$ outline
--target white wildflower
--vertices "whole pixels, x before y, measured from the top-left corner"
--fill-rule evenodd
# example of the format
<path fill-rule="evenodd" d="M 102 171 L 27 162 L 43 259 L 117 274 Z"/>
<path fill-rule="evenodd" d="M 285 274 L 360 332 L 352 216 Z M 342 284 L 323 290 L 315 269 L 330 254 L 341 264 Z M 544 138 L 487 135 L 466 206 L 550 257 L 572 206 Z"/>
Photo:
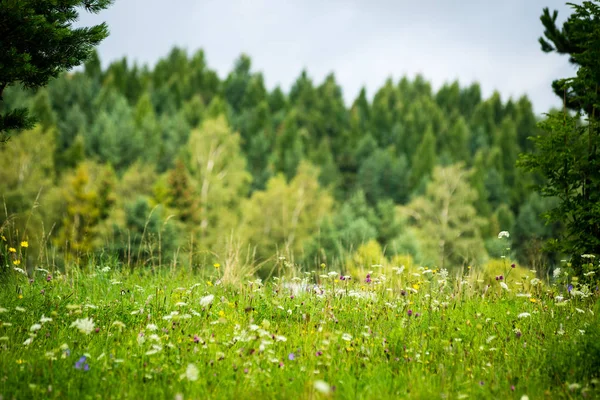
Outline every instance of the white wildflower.
<path fill-rule="evenodd" d="M 42 327 L 42 325 L 37 323 L 35 324 L 34 324 L 30 327 L 30 331 L 33 332 L 35 332 L 41 329 Z"/>
<path fill-rule="evenodd" d="M 154 324 L 148 324 L 146 327 L 147 330 L 151 331 L 155 331 L 159 328 Z"/>
<path fill-rule="evenodd" d="M 27 276 L 27 272 L 21 268 L 16 267 L 12 268 L 17 272 L 18 272 L 26 276 Z"/>
<path fill-rule="evenodd" d="M 531 315 L 530 313 L 525 312 L 518 314 L 517 318 L 523 318 L 530 317 Z"/>
<path fill-rule="evenodd" d="M 575 308 L 576 311 L 580 313 L 585 313 L 585 311 L 579 308 Z"/>
<path fill-rule="evenodd" d="M 14 308 L 16 309 L 14 310 L 21 312 L 25 312 L 26 310 L 25 308 L 18 306 Z"/>
<path fill-rule="evenodd" d="M 193 364 L 189 363 L 184 374 L 180 375 L 180 379 L 186 379 L 190 381 L 195 381 L 198 379 L 199 375 L 199 371 L 197 367 Z"/>
<path fill-rule="evenodd" d="M 559 278 L 559 277 L 561 273 L 561 268 L 555 268 L 553 272 L 553 278 L 555 279 Z"/>
<path fill-rule="evenodd" d="M 43 323 L 52 322 L 52 318 L 46 317 L 43 315 L 42 316 L 40 319 L 40 323 L 45 324 Z"/>
<path fill-rule="evenodd" d="M 110 271 L 112 269 L 108 266 L 106 266 L 102 268 L 101 271 L 102 272 L 106 273 Z"/>
<path fill-rule="evenodd" d="M 587 277 L 587 276 L 591 276 L 595 274 L 595 271 L 592 271 L 582 274 Z"/>
<path fill-rule="evenodd" d="M 316 380 L 314 383 L 314 389 L 323 394 L 327 395 L 331 393 L 331 388 L 329 384 L 322 380 Z"/>
<path fill-rule="evenodd" d="M 487 342 L 488 344 L 493 341 L 496 337 L 497 336 L 491 335 L 493 336 L 489 336 L 486 340 L 486 344 Z"/>
<path fill-rule="evenodd" d="M 146 352 L 145 355 L 152 355 L 157 353 L 161 351 L 162 350 L 162 346 L 155 344 L 153 344 L 151 349 Z"/>
<path fill-rule="evenodd" d="M 126 327 L 126 325 L 122 322 L 117 320 L 112 323 L 112 326 L 116 326 L 117 327 L 120 329 L 122 329 Z"/>
<path fill-rule="evenodd" d="M 175 306 L 180 307 L 188 306 L 187 305 L 187 303 L 183 302 L 179 302 L 175 304 Z"/>
<path fill-rule="evenodd" d="M 537 278 L 533 278 L 532 280 L 531 278 L 530 284 L 534 286 L 536 286 L 541 283 L 541 280 Z"/>
<path fill-rule="evenodd" d="M 596 258 L 595 257 L 595 255 L 591 254 L 584 254 L 580 256 L 583 258 L 592 259 Z"/>
<path fill-rule="evenodd" d="M 214 295 L 212 294 L 208 294 L 210 295 L 205 296 L 200 299 L 200 305 L 204 307 L 206 307 L 213 303 L 214 297 Z"/>
<path fill-rule="evenodd" d="M 341 339 L 346 341 L 350 341 L 352 340 L 352 336 L 351 335 L 347 333 L 343 333 L 341 337 Z"/>
<path fill-rule="evenodd" d="M 508 285 L 506 283 L 502 282 L 500 282 L 500 285 L 504 290 L 509 291 L 510 291 Z"/>
<path fill-rule="evenodd" d="M 93 321 L 92 318 L 85 318 L 81 319 L 78 319 L 72 323 L 70 327 L 74 327 L 78 329 L 81 333 L 88 335 L 93 331 L 95 326 Z"/>
<path fill-rule="evenodd" d="M 505 238 L 509 238 L 510 236 L 509 232 L 507 231 L 501 231 L 500 233 L 499 231 L 498 238 L 500 239 Z"/>
<path fill-rule="evenodd" d="M 0 307 L 0 313 L 4 313 L 8 311 L 9 310 L 3 307 Z"/>
<path fill-rule="evenodd" d="M 33 341 L 34 337 L 30 337 L 24 341 L 23 345 L 26 346 L 30 345 Z"/>

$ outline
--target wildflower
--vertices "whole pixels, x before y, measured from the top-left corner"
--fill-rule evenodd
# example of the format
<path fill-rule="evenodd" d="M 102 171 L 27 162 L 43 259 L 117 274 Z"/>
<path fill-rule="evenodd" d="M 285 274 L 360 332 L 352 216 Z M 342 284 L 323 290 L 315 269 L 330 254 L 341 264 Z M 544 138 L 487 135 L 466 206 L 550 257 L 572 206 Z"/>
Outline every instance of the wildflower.
<path fill-rule="evenodd" d="M 6 237 L 3 235 L 0 236 L 3 241 L 7 241 Z"/>
<path fill-rule="evenodd" d="M 371 283 L 372 279 L 371 281 L 371 275 L 369 274 L 367 274 L 365 281 L 367 283 Z"/>
<path fill-rule="evenodd" d="M 78 319 L 72 323 L 70 327 L 74 327 L 78 329 L 82 333 L 89 335 L 94 329 L 94 323 L 92 319 L 93 318 L 86 318 L 82 319 Z"/>
<path fill-rule="evenodd" d="M 507 231 L 501 231 L 500 233 L 499 231 L 498 238 L 500 239 L 505 238 L 509 238 L 510 236 L 509 232 Z"/>
<path fill-rule="evenodd" d="M 351 335 L 347 333 L 343 333 L 341 337 L 343 341 L 344 340 L 346 341 L 350 341 L 352 340 L 352 336 Z"/>
<path fill-rule="evenodd" d="M 32 337 L 30 337 L 24 341 L 23 345 L 26 346 L 27 346 L 32 343 L 34 338 Z"/>
<path fill-rule="evenodd" d="M 533 303 L 536 303 L 538 301 L 534 298 L 530 298 L 529 301 Z"/>
<path fill-rule="evenodd" d="M 214 299 L 214 295 L 212 294 L 208 294 L 210 295 L 205 296 L 200 299 L 200 304 L 201 306 L 206 307 L 212 303 Z"/>
<path fill-rule="evenodd" d="M 409 317 L 411 317 L 413 313 L 413 312 L 410 308 L 407 313 Z"/>
<path fill-rule="evenodd" d="M 154 324 L 149 324 L 145 327 L 150 331 L 155 331 L 159 328 Z"/>
<path fill-rule="evenodd" d="M 125 328 L 125 324 L 122 322 L 117 320 L 112 323 L 112 326 L 115 326 L 119 328 L 120 329 L 121 329 Z"/>
<path fill-rule="evenodd" d="M 517 318 L 523 318 L 530 317 L 531 315 L 530 313 L 525 312 L 518 314 Z"/>
<path fill-rule="evenodd" d="M 194 335 L 193 340 L 194 343 L 199 343 L 200 341 L 200 337 L 198 335 Z"/>
<path fill-rule="evenodd" d="M 27 276 L 27 272 L 24 270 L 20 268 L 16 267 L 12 268 L 17 272 L 18 272 L 26 276 Z"/>
<path fill-rule="evenodd" d="M 13 261 L 13 264 L 17 266 L 21 264 L 21 260 L 17 259 Z"/>
<path fill-rule="evenodd" d="M 33 324 L 30 328 L 30 331 L 33 332 L 35 332 L 41 329 L 42 326 L 43 325 L 35 323 L 37 324 Z"/>
<path fill-rule="evenodd" d="M 213 263 L 213 267 L 216 269 L 219 269 L 221 265 L 219 263 L 215 263 L 214 265 Z"/>
<path fill-rule="evenodd" d="M 87 371 L 90 369 L 89 364 L 85 361 L 87 360 L 86 356 L 81 356 L 77 362 L 76 362 L 74 367 L 77 369 Z"/>
<path fill-rule="evenodd" d="M 319 350 L 320 351 L 318 351 L 314 354 L 318 357 L 324 354 L 323 353 L 323 352 Z"/>
<path fill-rule="evenodd" d="M 46 281 L 49 282 L 52 280 L 52 275 L 48 274 L 46 278 Z"/>
<path fill-rule="evenodd" d="M 295 355 L 294 353 L 290 353 L 288 356 L 288 359 L 291 361 L 295 360 Z"/>
<path fill-rule="evenodd" d="M 516 266 L 513 262 L 511 265 L 511 268 L 516 268 Z"/>
<path fill-rule="evenodd" d="M 198 379 L 199 375 L 199 371 L 197 367 L 193 364 L 189 363 L 187 367 L 185 373 L 180 376 L 180 379 L 187 379 L 190 381 L 195 381 Z"/>
<path fill-rule="evenodd" d="M 40 322 L 43 324 L 47 322 L 52 322 L 52 318 L 45 317 L 43 314 L 41 318 L 40 317 Z"/>
<path fill-rule="evenodd" d="M 7 250 L 12 253 L 16 253 L 16 249 L 13 247 L 11 247 Z"/>
<path fill-rule="evenodd" d="M 500 285 L 504 290 L 509 291 L 509 289 L 506 283 L 502 282 L 500 282 Z"/>
<path fill-rule="evenodd" d="M 326 395 L 330 394 L 331 390 L 331 388 L 329 384 L 324 381 L 320 380 L 318 380 L 314 382 L 314 388 L 319 392 Z"/>
<path fill-rule="evenodd" d="M 22 241 L 20 244 L 21 247 L 23 248 L 27 248 L 28 246 L 28 242 L 26 241 Z"/>
<path fill-rule="evenodd" d="M 567 287 L 568 292 L 570 293 L 573 289 L 573 285 L 571 284 L 570 283 Z"/>
<path fill-rule="evenodd" d="M 555 279 L 559 278 L 561 272 L 561 268 L 555 268 L 553 272 L 553 278 Z"/>

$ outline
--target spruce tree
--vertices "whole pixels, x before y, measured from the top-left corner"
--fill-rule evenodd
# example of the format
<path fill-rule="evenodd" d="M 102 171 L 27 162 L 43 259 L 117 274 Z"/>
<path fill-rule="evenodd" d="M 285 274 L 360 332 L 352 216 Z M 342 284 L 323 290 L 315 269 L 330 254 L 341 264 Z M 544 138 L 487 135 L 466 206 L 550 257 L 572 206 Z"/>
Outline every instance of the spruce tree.
<path fill-rule="evenodd" d="M 54 1 L 24 0 L 4 0 L 0 7 L 0 103 L 4 91 L 8 86 L 21 85 L 26 88 L 38 88 L 44 86 L 62 71 L 69 70 L 85 61 L 94 49 L 108 34 L 108 29 L 105 23 L 87 28 L 73 28 L 72 23 L 77 20 L 81 8 L 96 14 L 110 5 L 113 0 L 66 0 L 58 2 Z M 26 107 L 0 112 L 0 142 L 7 140 L 7 133 L 11 130 L 20 130 L 33 126 Z"/>

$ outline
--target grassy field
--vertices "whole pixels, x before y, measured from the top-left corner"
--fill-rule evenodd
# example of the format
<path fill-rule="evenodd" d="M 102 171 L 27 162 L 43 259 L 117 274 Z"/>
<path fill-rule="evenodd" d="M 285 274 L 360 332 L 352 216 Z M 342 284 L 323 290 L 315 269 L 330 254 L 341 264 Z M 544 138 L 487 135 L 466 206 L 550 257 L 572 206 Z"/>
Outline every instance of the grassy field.
<path fill-rule="evenodd" d="M 452 277 L 444 270 L 419 269 L 382 271 L 375 266 L 363 276 L 345 277 L 327 268 L 302 274 L 290 269 L 284 277 L 264 283 L 253 279 L 235 286 L 220 283 L 223 272 L 217 263 L 205 276 L 185 270 L 124 272 L 108 266 L 96 266 L 63 274 L 38 268 L 28 273 L 12 266 L 3 271 L 0 295 L 0 397 L 4 399 L 51 398 L 213 399 L 230 398 L 319 398 L 362 399 L 411 398 L 477 399 L 482 398 L 597 398 L 600 367 L 600 335 L 598 290 L 574 282 L 547 284 L 531 275 L 516 281 L 509 273 L 485 283 L 474 272 Z"/>

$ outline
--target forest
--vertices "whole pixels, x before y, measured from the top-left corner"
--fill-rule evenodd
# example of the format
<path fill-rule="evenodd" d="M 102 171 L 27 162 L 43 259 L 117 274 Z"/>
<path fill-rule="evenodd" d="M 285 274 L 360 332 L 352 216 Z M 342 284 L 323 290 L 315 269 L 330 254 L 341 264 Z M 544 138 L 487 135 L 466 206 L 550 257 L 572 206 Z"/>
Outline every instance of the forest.
<path fill-rule="evenodd" d="M 34 128 L 15 135 L 7 145 L 0 147 L 0 178 L 6 241 L 28 240 L 28 266 L 45 261 L 60 267 L 70 262 L 83 265 L 107 258 L 130 267 L 166 265 L 202 268 L 236 255 L 263 276 L 269 276 L 282 258 L 308 271 L 324 264 L 347 270 L 366 264 L 408 264 L 438 266 L 458 271 L 465 267 L 492 265 L 509 256 L 525 267 L 540 270 L 542 275 L 559 263 L 560 254 L 542 251 L 542 244 L 561 229 L 557 223 L 548 224 L 540 215 L 553 206 L 553 198 L 542 197 L 532 188 L 541 178 L 515 167 L 520 153 L 533 150 L 532 136 L 543 134 L 528 97 L 502 99 L 499 92 L 483 99 L 478 83 L 466 87 L 451 81 L 435 91 L 424 76 L 390 78 L 374 93 L 362 92 L 347 106 L 333 72 L 322 82 L 314 82 L 309 71 L 301 71 L 292 87 L 267 90 L 262 73 L 253 70 L 250 57 L 242 54 L 224 80 L 211 69 L 202 50 L 192 53 L 175 48 L 152 68 L 129 63 L 125 58 L 104 68 L 96 51 L 78 71 L 65 73 L 38 91 L 23 91 L 17 86 L 6 88 L 3 108 L 28 107 L 38 122 Z M 499 245 L 498 232 L 509 231 L 511 236 Z"/>

